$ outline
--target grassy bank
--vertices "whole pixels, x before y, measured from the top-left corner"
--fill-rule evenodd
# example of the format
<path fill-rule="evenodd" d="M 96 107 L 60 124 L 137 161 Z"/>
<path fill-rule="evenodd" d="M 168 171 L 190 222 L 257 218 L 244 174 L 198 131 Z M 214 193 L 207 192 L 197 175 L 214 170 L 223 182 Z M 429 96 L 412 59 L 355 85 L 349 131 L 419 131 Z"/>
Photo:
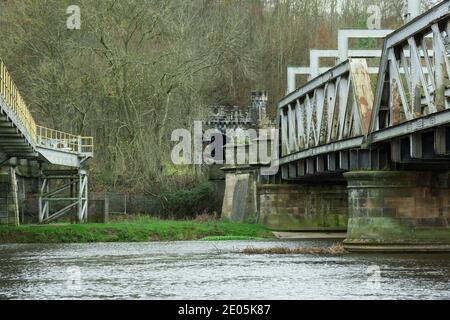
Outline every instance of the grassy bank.
<path fill-rule="evenodd" d="M 236 240 L 269 239 L 273 238 L 272 233 L 263 226 L 239 224 L 215 221 L 202 223 L 190 221 L 178 221 L 148 220 L 144 222 L 129 222 L 106 224 L 81 224 L 77 225 L 71 224 L 49 225 L 29 225 L 17 227 L 4 226 L 0 226 L 0 243 L 77 243 L 100 242 L 135 242 L 158 241 L 199 240 Z"/>

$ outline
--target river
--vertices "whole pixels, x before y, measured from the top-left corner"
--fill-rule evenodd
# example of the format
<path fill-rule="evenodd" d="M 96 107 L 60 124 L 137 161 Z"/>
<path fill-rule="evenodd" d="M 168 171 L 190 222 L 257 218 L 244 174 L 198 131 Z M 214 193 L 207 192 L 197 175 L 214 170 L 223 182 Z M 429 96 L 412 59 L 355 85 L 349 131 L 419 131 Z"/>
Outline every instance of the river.
<path fill-rule="evenodd" d="M 450 254 L 351 254 L 339 256 L 286 255 L 245 255 L 238 252 L 246 247 L 305 246 L 320 246 L 331 245 L 329 241 L 254 242 L 250 241 L 224 242 L 192 242 L 112 243 L 78 244 L 40 244 L 0 245 L 0 299 L 275 299 L 450 299 Z"/>

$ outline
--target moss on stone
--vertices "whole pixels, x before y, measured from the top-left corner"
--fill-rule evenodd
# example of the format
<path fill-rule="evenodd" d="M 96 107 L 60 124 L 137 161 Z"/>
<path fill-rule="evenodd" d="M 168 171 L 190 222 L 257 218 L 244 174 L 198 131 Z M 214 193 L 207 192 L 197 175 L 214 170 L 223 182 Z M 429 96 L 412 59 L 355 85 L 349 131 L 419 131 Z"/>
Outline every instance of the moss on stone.
<path fill-rule="evenodd" d="M 332 214 L 316 214 L 300 217 L 289 214 L 270 215 L 266 226 L 272 230 L 281 231 L 345 231 L 347 228 L 348 215 Z"/>
<path fill-rule="evenodd" d="M 348 239 L 355 240 L 361 240 L 379 242 L 407 242 L 411 241 L 415 242 L 419 241 L 426 242 L 446 242 L 450 243 L 450 228 L 446 227 L 416 227 L 406 219 L 402 220 L 397 218 L 379 217 L 368 217 L 364 218 L 353 218 L 349 219 L 348 232 Z"/>

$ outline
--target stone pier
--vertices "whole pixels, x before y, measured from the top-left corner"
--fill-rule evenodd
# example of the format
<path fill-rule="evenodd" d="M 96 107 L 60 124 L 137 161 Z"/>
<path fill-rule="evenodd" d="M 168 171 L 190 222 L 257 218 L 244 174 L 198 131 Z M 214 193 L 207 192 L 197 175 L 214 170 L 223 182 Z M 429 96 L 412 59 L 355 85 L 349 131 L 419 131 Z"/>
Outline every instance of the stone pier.
<path fill-rule="evenodd" d="M 347 227 L 348 216 L 347 211 L 347 191 L 345 185 L 315 185 L 302 184 L 298 185 L 258 185 L 258 194 L 259 222 L 276 231 L 345 231 Z"/>
<path fill-rule="evenodd" d="M 13 170 L 8 167 L 3 167 L 0 171 L 0 224 L 14 225 L 18 225 L 19 221 L 18 205 L 17 192 L 17 184 L 16 179 L 12 177 Z M 12 184 L 15 183 L 15 186 Z"/>
<path fill-rule="evenodd" d="M 345 174 L 348 184 L 349 211 L 348 234 L 344 246 L 351 251 L 396 251 L 400 252 L 415 251 L 450 251 L 450 196 L 449 173 L 377 171 L 368 171 L 366 172 L 352 172 Z"/>
<path fill-rule="evenodd" d="M 222 219 L 224 220 L 242 223 L 257 223 L 258 218 L 256 192 L 257 178 L 257 171 L 250 167 L 235 167 L 225 169 L 225 188 L 222 215 Z"/>
<path fill-rule="evenodd" d="M 258 181 L 258 171 L 250 167 L 231 170 L 226 175 L 226 187 L 222 217 L 227 220 L 244 223 L 260 223 L 275 231 L 298 232 L 320 232 L 347 231 L 347 237 L 344 244 L 348 251 L 410 252 L 435 252 L 450 251 L 450 172 L 377 171 L 352 172 L 344 174 L 346 180 L 341 183 L 310 183 L 303 181 L 296 184 L 264 184 Z"/>

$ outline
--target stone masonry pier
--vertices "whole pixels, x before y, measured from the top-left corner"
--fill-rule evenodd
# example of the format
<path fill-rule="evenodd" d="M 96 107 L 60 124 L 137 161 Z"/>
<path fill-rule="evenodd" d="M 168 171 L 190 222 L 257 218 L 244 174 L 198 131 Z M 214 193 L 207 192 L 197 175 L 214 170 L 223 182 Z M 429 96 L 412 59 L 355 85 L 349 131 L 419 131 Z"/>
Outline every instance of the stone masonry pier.
<path fill-rule="evenodd" d="M 344 245 L 348 251 L 370 251 L 399 252 L 418 251 L 435 252 L 450 251 L 450 172 L 380 171 L 355 171 L 344 174 L 346 181 L 314 183 L 303 181 L 296 184 L 265 184 L 258 181 L 258 173 L 250 168 L 227 172 L 225 197 L 222 217 L 226 220 L 243 223 L 261 223 L 273 231 L 290 232 L 322 232 L 347 231 L 347 236 Z"/>
<path fill-rule="evenodd" d="M 450 196 L 449 173 L 381 171 L 372 171 L 370 172 L 352 172 L 345 174 L 348 184 L 349 213 L 348 232 L 345 247 L 351 251 L 445 251 L 450 250 Z"/>
<path fill-rule="evenodd" d="M 311 185 L 303 184 L 301 185 L 262 185 L 258 186 L 258 190 L 259 222 L 276 231 L 345 231 L 347 227 L 348 216 L 347 195 L 346 185 Z"/>

